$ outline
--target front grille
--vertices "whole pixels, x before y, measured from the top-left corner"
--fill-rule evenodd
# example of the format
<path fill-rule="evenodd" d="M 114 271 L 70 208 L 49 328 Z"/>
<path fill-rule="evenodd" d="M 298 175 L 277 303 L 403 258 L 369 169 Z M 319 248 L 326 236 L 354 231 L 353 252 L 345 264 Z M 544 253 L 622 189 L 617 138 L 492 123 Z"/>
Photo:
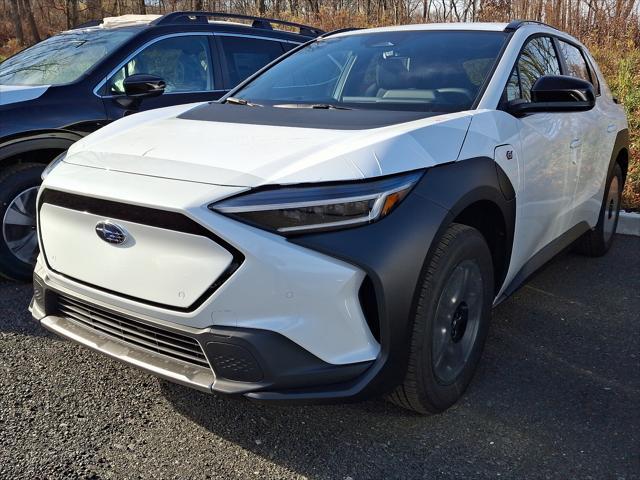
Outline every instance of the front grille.
<path fill-rule="evenodd" d="M 44 188 L 39 196 L 37 213 L 39 217 L 43 204 L 47 204 L 108 218 L 142 224 L 147 226 L 205 237 L 223 247 L 233 255 L 233 260 L 226 269 L 203 293 L 193 304 L 187 307 L 181 307 L 163 304 L 127 295 L 74 278 L 54 269 L 49 262 L 46 249 L 42 252 L 45 263 L 50 270 L 77 283 L 144 304 L 162 308 L 167 310 L 192 312 L 204 303 L 240 266 L 244 261 L 244 255 L 233 246 L 217 235 L 200 224 L 180 213 L 129 204 L 80 195 Z"/>
<path fill-rule="evenodd" d="M 117 313 L 106 310 L 62 295 L 58 295 L 58 311 L 60 315 L 76 322 L 85 327 L 101 332 L 126 343 L 176 359 L 203 367 L 210 368 L 209 364 L 199 344 L 195 339 L 135 320 Z"/>

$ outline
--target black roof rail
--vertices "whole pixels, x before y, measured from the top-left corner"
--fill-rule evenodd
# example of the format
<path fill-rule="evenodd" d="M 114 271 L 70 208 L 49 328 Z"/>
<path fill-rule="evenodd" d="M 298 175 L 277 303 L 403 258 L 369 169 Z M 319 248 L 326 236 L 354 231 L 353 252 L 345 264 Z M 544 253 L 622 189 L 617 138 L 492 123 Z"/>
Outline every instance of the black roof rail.
<path fill-rule="evenodd" d="M 322 30 L 311 26 L 276 19 L 259 17 L 255 16 L 230 13 L 220 12 L 190 11 L 181 11 L 169 13 L 151 22 L 151 24 L 156 26 L 189 23 L 208 23 L 209 18 L 235 19 L 252 21 L 251 27 L 272 30 L 273 30 L 272 24 L 296 28 L 298 29 L 301 35 L 311 37 L 317 37 L 326 33 Z"/>
<path fill-rule="evenodd" d="M 99 20 L 92 20 L 85 22 L 82 23 L 73 27 L 73 29 L 77 29 L 93 27 L 101 25 L 103 22 L 102 18 Z"/>
<path fill-rule="evenodd" d="M 525 24 L 535 24 L 545 26 L 557 30 L 556 28 L 550 25 L 540 21 L 530 20 L 521 20 L 517 19 L 519 20 L 514 20 L 509 23 L 504 29 L 505 32 L 511 32 L 515 31 Z"/>
<path fill-rule="evenodd" d="M 320 38 L 324 38 L 337 34 L 352 31 L 362 30 L 362 28 L 356 27 L 348 27 L 346 28 L 342 28 L 330 31 L 320 35 Z"/>

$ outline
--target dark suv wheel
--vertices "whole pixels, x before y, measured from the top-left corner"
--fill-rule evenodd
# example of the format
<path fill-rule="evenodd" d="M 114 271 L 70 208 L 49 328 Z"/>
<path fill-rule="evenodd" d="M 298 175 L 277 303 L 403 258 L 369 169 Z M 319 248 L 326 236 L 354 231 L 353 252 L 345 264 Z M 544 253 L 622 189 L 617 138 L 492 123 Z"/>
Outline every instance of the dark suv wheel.
<path fill-rule="evenodd" d="M 454 223 L 447 230 L 440 240 L 418 287 L 418 301 L 414 316 L 408 368 L 403 382 L 388 399 L 400 406 L 424 414 L 441 412 L 455 403 L 461 396 L 470 382 L 481 356 L 490 321 L 494 282 L 491 255 L 483 236 L 474 228 Z"/>
<path fill-rule="evenodd" d="M 33 163 L 23 163 L 10 166 L 0 174 L 0 218 L 2 222 L 0 236 L 0 274 L 15 280 L 26 281 L 30 280 L 38 252 L 38 245 L 36 227 L 36 199 L 44 165 Z"/>

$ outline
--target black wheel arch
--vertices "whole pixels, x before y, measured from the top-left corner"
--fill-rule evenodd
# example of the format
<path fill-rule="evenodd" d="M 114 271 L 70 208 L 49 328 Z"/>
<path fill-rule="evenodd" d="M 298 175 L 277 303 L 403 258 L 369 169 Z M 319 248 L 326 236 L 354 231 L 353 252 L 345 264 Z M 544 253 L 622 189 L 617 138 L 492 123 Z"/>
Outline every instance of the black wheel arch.
<path fill-rule="evenodd" d="M 346 385 L 340 396 L 366 397 L 390 392 L 402 378 L 407 365 L 412 313 L 416 310 L 416 286 L 430 260 L 437 241 L 451 224 L 457 221 L 478 229 L 488 240 L 488 246 L 501 244 L 500 254 L 493 254 L 501 280 L 496 281 L 496 293 L 501 285 L 509 265 L 515 220 L 515 191 L 501 168 L 490 157 L 478 157 L 436 166 L 428 169 L 413 190 L 392 214 L 378 222 L 362 227 L 338 231 L 309 234 L 288 239 L 292 242 L 355 265 L 367 273 L 363 286 L 368 284 L 371 291 L 361 297 L 374 304 L 362 305 L 371 327 L 372 315 L 377 323 L 381 351 L 375 363 L 361 377 Z M 497 228 L 487 219 L 498 221 Z M 500 232 L 499 236 L 492 239 L 496 232 Z"/>
<path fill-rule="evenodd" d="M 459 223 L 478 229 L 491 249 L 494 266 L 495 293 L 497 294 L 505 279 L 511 258 L 515 226 L 516 208 L 515 189 L 503 169 L 490 157 L 478 157 L 452 163 L 431 169 L 427 173 L 431 178 L 429 189 L 423 195 L 432 201 L 441 205 L 450 212 L 450 217 L 442 225 L 438 234 L 441 235 L 451 223 Z"/>
<path fill-rule="evenodd" d="M 30 162 L 46 164 L 54 158 L 59 153 L 66 150 L 74 143 L 82 138 L 82 135 L 74 132 L 62 130 L 46 130 L 33 132 L 26 134 L 14 136 L 0 140 L 0 170 L 10 164 L 25 162 Z"/>
<path fill-rule="evenodd" d="M 618 132 L 614 143 L 607 173 L 607 179 L 611 177 L 614 168 L 617 162 L 619 164 L 622 170 L 623 180 L 623 188 L 627 175 L 629 163 L 629 146 L 630 144 L 629 129 L 623 129 Z"/>

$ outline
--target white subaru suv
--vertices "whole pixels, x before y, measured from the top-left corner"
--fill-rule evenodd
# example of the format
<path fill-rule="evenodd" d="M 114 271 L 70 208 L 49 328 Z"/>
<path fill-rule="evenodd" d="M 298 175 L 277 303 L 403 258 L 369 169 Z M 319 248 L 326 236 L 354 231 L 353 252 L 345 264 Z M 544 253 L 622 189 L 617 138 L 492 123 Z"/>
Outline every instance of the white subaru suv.
<path fill-rule="evenodd" d="M 208 392 L 236 394 L 259 400 L 327 401 L 385 394 L 399 405 L 423 413 L 441 412 L 458 400 L 472 378 L 487 335 L 492 307 L 511 294 L 528 276 L 572 242 L 588 255 L 603 255 L 612 243 L 629 156 L 627 121 L 587 49 L 569 35 L 542 24 L 518 21 L 507 24 L 434 24 L 335 32 L 307 43 L 270 64 L 218 102 L 176 106 L 127 116 L 78 142 L 47 169 L 37 204 L 41 253 L 35 270 L 32 315 L 48 330 L 170 380 Z"/>

